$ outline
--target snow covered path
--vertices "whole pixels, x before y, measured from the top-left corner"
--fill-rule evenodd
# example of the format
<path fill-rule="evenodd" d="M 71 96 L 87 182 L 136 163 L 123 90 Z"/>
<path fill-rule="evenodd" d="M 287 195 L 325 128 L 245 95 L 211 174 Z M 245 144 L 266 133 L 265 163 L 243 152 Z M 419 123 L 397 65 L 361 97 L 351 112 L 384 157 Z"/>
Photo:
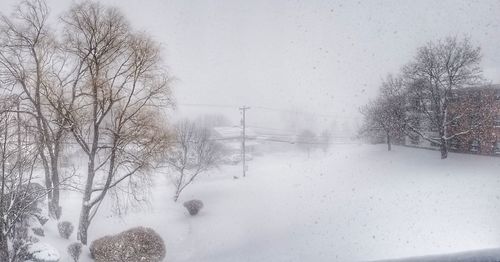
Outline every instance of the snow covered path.
<path fill-rule="evenodd" d="M 241 166 L 224 166 L 205 176 L 185 191 L 178 204 L 170 200 L 173 193 L 166 179 L 158 177 L 152 196 L 152 204 L 149 210 L 131 213 L 122 218 L 111 216 L 104 208 L 90 229 L 90 239 L 119 232 L 135 225 L 150 226 L 162 235 L 167 245 L 167 261 L 347 261 L 374 260 L 445 253 L 500 247 L 500 176 L 500 158 L 453 154 L 445 161 L 440 160 L 438 152 L 400 147 L 395 147 L 393 152 L 386 152 L 384 146 L 352 145 L 337 145 L 326 155 L 319 151 L 314 153 L 309 160 L 302 152 L 279 153 L 258 157 L 251 161 L 247 178 L 232 179 L 240 174 Z M 192 198 L 202 199 L 206 205 L 197 217 L 189 217 L 181 203 Z M 66 199 L 65 207 L 69 210 L 78 206 L 80 200 L 76 197 Z M 78 211 L 66 211 L 72 216 L 63 218 L 77 223 Z M 62 254 L 66 247 L 59 246 Z"/>

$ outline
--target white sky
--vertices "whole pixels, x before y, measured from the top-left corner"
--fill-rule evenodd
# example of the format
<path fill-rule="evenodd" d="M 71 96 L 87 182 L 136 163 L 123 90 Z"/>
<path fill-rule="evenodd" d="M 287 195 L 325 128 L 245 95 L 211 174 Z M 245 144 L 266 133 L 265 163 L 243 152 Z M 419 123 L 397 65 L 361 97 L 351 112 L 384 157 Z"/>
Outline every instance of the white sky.
<path fill-rule="evenodd" d="M 382 78 L 388 73 L 397 73 L 400 67 L 412 58 L 417 48 L 429 41 L 452 35 L 468 35 L 483 50 L 483 66 L 486 77 L 496 83 L 500 83 L 500 0 L 401 1 L 325 1 L 303 0 L 296 1 L 242 0 L 102 0 L 107 4 L 121 7 L 136 29 L 145 30 L 154 36 L 164 47 L 166 61 L 172 75 L 179 79 L 173 84 L 180 113 L 199 113 L 210 109 L 185 107 L 182 104 L 247 105 L 299 110 L 339 116 L 350 119 L 358 116 L 358 108 L 375 95 Z M 69 7 L 71 2 L 64 0 L 46 0 L 56 16 Z M 8 13 L 15 0 L 1 0 L 0 11 Z M 269 112 L 262 110 L 253 110 L 253 119 L 265 119 Z M 239 118 L 237 109 L 225 109 L 232 112 Z"/>

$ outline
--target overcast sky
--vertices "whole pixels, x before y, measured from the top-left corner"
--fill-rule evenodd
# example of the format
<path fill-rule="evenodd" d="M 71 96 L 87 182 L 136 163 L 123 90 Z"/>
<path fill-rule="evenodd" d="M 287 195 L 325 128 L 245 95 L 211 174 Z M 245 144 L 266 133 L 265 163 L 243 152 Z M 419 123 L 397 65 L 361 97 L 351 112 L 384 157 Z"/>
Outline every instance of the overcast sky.
<path fill-rule="evenodd" d="M 500 0 L 486 1 L 459 0 L 441 1 L 323 1 L 303 0 L 299 1 L 243 0 L 214 1 L 202 0 L 102 0 L 107 4 L 121 7 L 136 29 L 147 31 L 163 44 L 166 63 L 175 78 L 174 89 L 180 112 L 198 112 L 207 108 L 186 107 L 184 104 L 244 105 L 289 109 L 354 118 L 360 106 L 375 95 L 382 78 L 388 73 L 397 73 L 400 67 L 413 57 L 417 48 L 429 41 L 452 35 L 462 36 L 468 35 L 476 45 L 481 46 L 483 55 L 482 63 L 486 77 L 496 83 L 500 83 Z M 70 6 L 71 2 L 66 0 L 47 0 L 55 16 Z M 7 12 L 16 1 L 1 0 L 0 11 Z M 254 119 L 264 119 L 267 111 L 257 109 L 252 111 Z M 230 108 L 234 113 L 238 117 L 238 111 Z"/>

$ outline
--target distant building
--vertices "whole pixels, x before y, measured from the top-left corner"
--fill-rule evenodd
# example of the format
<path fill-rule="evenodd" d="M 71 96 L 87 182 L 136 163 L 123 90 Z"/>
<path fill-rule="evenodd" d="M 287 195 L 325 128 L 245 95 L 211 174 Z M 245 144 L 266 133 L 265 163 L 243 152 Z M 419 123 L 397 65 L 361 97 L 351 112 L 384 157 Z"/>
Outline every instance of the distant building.
<path fill-rule="evenodd" d="M 449 108 L 450 119 L 462 115 L 466 116 L 452 122 L 450 128 L 451 133 L 470 129 L 472 131 L 464 135 L 458 136 L 450 141 L 449 145 L 450 151 L 463 152 L 467 152 L 479 154 L 500 154 L 500 85 L 494 85 L 482 87 L 466 89 L 453 93 L 453 98 Z"/>
<path fill-rule="evenodd" d="M 220 127 L 214 127 L 212 131 L 212 139 L 216 140 L 222 144 L 229 154 L 233 153 L 235 154 L 241 152 L 242 140 L 242 128 L 239 126 L 222 126 Z M 246 128 L 245 133 L 246 141 L 245 146 L 247 153 L 252 153 L 256 145 L 258 144 L 256 140 L 257 139 L 257 135 L 254 130 L 250 128 Z"/>
<path fill-rule="evenodd" d="M 467 88 L 453 91 L 449 100 L 447 120 L 452 121 L 448 127 L 448 133 L 452 134 L 459 132 L 466 131 L 466 133 L 458 136 L 448 141 L 448 147 L 451 152 L 458 152 L 491 155 L 500 155 L 500 85 L 489 85 L 479 87 Z M 425 140 L 415 134 L 406 136 L 405 141 L 406 145 L 439 149 L 439 145 Z M 424 130 L 424 134 L 430 137 L 439 138 L 437 131 L 427 122 L 424 117 L 414 117 L 415 125 L 428 128 Z M 421 103 L 423 102 L 409 99 L 409 103 Z M 420 114 L 410 110 L 409 114 Z"/>

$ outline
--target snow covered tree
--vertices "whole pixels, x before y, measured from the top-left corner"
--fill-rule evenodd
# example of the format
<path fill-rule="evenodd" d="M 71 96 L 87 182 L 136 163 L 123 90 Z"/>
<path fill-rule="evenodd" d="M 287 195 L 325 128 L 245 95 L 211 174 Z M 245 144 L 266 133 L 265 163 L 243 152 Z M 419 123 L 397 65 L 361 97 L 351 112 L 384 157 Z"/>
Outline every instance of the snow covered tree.
<path fill-rule="evenodd" d="M 403 80 L 400 78 L 389 75 L 384 81 L 380 89 L 380 93 L 376 100 L 371 102 L 363 108 L 361 111 L 365 118 L 365 121 L 361 131 L 363 135 L 375 136 L 375 137 L 383 135 L 387 144 L 388 151 L 391 151 L 392 139 L 402 137 L 406 124 L 406 99 Z"/>
<path fill-rule="evenodd" d="M 62 105 L 61 111 L 68 123 L 68 128 L 87 159 L 87 170 L 84 184 L 82 204 L 77 236 L 83 244 L 87 244 L 87 232 L 92 220 L 98 212 L 101 203 L 110 191 L 119 188 L 121 184 L 129 184 L 127 194 L 139 194 L 141 182 L 147 182 L 147 175 L 157 165 L 161 155 L 168 149 L 170 137 L 164 124 L 163 109 L 171 107 L 172 103 L 168 76 L 163 66 L 159 45 L 147 35 L 133 31 L 125 17 L 115 8 L 105 7 L 96 2 L 84 2 L 74 5 L 63 17 L 65 50 L 75 63 L 85 68 L 81 78 L 72 88 L 71 103 Z"/>
<path fill-rule="evenodd" d="M 175 125 L 175 136 L 173 149 L 168 152 L 166 158 L 166 162 L 168 166 L 173 172 L 171 173 L 173 182 L 176 190 L 173 201 L 177 201 L 183 190 L 188 186 L 202 173 L 216 166 L 222 154 L 221 147 L 218 143 L 210 138 L 210 130 L 186 119 L 179 122 Z"/>
<path fill-rule="evenodd" d="M 59 166 L 61 147 L 67 131 L 64 127 L 65 122 L 64 117 L 58 110 L 61 104 L 61 98 L 60 93 L 65 86 L 69 86 L 77 80 L 77 76 L 81 70 L 67 63 L 57 40 L 47 22 L 49 15 L 49 10 L 44 0 L 28 0 L 20 3 L 11 17 L 2 15 L 0 19 L 0 80 L 8 86 L 13 94 L 18 94 L 20 98 L 20 111 L 31 116 L 33 120 L 33 125 L 37 130 L 36 134 L 39 156 L 42 162 L 45 174 L 45 187 L 51 189 L 48 195 L 49 214 L 58 219 L 62 213 L 59 204 L 60 193 L 59 186 L 61 181 Z"/>
<path fill-rule="evenodd" d="M 468 38 L 459 40 L 455 37 L 449 37 L 437 42 L 430 42 L 426 45 L 418 49 L 417 54 L 413 61 L 403 68 L 404 76 L 407 87 L 409 103 L 414 118 L 406 122 L 408 130 L 430 142 L 439 145 L 442 159 L 448 158 L 448 142 L 457 137 L 471 132 L 472 126 L 464 130 L 449 129 L 451 123 L 464 116 L 460 114 L 452 117 L 447 110 L 455 91 L 476 85 L 482 81 L 482 71 L 480 67 L 481 53 L 479 47 L 474 47 Z M 434 131 L 437 135 L 429 135 L 428 130 Z"/>

